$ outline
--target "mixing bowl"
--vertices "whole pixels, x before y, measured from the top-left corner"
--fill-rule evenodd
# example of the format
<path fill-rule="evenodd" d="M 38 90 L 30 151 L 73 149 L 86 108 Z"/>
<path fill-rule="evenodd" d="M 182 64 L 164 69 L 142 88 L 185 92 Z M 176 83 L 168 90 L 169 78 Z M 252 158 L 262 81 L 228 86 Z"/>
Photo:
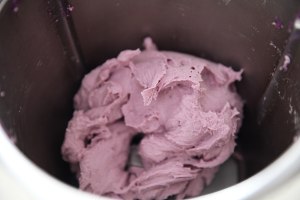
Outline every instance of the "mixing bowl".
<path fill-rule="evenodd" d="M 24 199 L 52 199 L 56 198 L 89 199 L 101 198 L 77 190 L 67 185 L 76 186 L 76 181 L 67 164 L 62 159 L 60 150 L 68 120 L 72 117 L 72 99 L 78 88 L 83 75 L 107 59 L 116 56 L 121 50 L 141 47 L 143 37 L 151 36 L 160 49 L 184 52 L 240 69 L 244 69 L 243 80 L 237 86 L 238 90 L 245 102 L 245 117 L 237 141 L 236 153 L 232 160 L 238 183 L 230 187 L 231 183 L 221 187 L 228 188 L 197 198 L 202 199 L 255 199 L 274 194 L 289 184 L 296 183 L 292 178 L 297 176 L 300 170 L 300 143 L 296 141 L 300 128 L 300 80 L 300 57 L 298 25 L 293 22 L 297 17 L 300 4 L 299 0 L 278 0 L 270 1 L 264 0 L 242 1 L 218 0 L 153 0 L 149 1 L 131 0 L 75 0 L 31 1 L 3 0 L 0 4 L 0 117 L 2 127 L 0 133 L 0 196 L 19 199 L 19 194 Z M 16 146 L 12 144 L 11 140 L 16 141 Z M 284 61 L 288 65 L 283 68 Z"/>

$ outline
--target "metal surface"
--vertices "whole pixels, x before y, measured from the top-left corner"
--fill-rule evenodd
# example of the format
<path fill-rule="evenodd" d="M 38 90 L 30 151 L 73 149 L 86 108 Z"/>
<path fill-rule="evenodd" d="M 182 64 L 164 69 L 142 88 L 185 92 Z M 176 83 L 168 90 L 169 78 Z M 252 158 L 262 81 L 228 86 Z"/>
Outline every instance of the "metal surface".
<path fill-rule="evenodd" d="M 239 134 L 237 151 L 243 154 L 243 177 L 249 177 L 266 167 L 282 154 L 292 143 L 296 134 L 299 130 L 300 94 L 299 78 L 300 72 L 300 59 L 299 38 L 295 38 L 292 46 L 288 48 L 291 61 L 287 71 L 280 70 L 285 46 L 290 34 L 289 30 L 300 6 L 299 0 L 250 1 L 198 0 L 156 0 L 148 1 L 132 0 L 128 1 L 108 0 L 73 0 L 71 5 L 64 1 L 4 1 L 0 5 L 0 118 L 7 134 L 17 137 L 17 146 L 27 157 L 44 170 L 55 177 L 67 183 L 73 183 L 67 164 L 61 160 L 60 149 L 67 123 L 72 113 L 72 97 L 76 91 L 83 73 L 95 67 L 106 59 L 117 55 L 121 50 L 140 47 L 144 36 L 151 36 L 160 49 L 171 50 L 189 53 L 231 66 L 236 69 L 244 69 L 243 81 L 237 85 L 239 92 L 245 100 L 245 116 L 242 129 Z M 256 179 L 262 181 L 261 188 L 256 188 L 253 179 L 233 187 L 244 189 L 248 184 L 253 186 L 253 194 L 248 193 L 248 197 L 281 184 L 298 170 L 289 164 L 297 164 L 300 155 L 289 156 L 291 162 L 285 166 L 277 164 L 277 171 L 271 167 L 279 179 L 270 185 L 270 179 L 264 181 L 263 175 Z M 278 29 L 272 25 L 275 19 L 281 19 L 284 29 Z M 291 170 L 287 175 L 283 174 L 283 170 Z M 270 170 L 265 175 L 272 174 Z"/>
<path fill-rule="evenodd" d="M 62 160 L 60 154 L 60 147 L 63 140 L 66 125 L 68 120 L 71 116 L 72 108 L 72 98 L 80 81 L 80 77 L 81 71 L 75 54 L 71 44 L 68 44 L 72 38 L 68 35 L 65 22 L 57 4 L 53 0 L 50 4 L 46 1 L 37 1 L 18 1 L 17 5 L 13 4 L 13 1 L 8 1 L 0 13 L 0 90 L 3 94 L 0 100 L 0 118 L 8 134 L 16 136 L 17 140 L 17 144 L 24 154 L 49 173 L 63 180 L 66 180 L 66 174 L 69 174 L 69 168 Z M 18 12 L 14 12 L 14 6 L 19 6 Z"/>

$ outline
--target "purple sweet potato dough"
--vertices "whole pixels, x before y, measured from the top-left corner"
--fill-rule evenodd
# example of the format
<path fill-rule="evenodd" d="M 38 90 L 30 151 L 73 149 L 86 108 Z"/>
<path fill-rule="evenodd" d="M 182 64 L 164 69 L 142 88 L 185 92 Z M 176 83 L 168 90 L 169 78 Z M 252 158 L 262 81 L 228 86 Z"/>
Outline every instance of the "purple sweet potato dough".
<path fill-rule="evenodd" d="M 120 199 L 162 200 L 170 196 L 174 196 L 178 199 L 199 195 L 205 186 L 209 184 L 218 168 L 234 151 L 236 134 L 241 124 L 243 102 L 236 92 L 234 82 L 241 79 L 241 71 L 237 72 L 228 67 L 186 54 L 166 51 L 158 51 L 150 38 L 146 38 L 144 42 L 145 50 L 126 50 L 121 52 L 118 57 L 108 60 L 85 76 L 79 90 L 74 99 L 75 109 L 73 117 L 69 123 L 62 148 L 63 158 L 70 163 L 73 170 L 77 175 L 81 189 L 96 194 Z M 138 133 L 145 134 L 138 146 L 138 152 L 141 162 L 140 166 L 133 165 L 128 162 L 131 140 Z"/>

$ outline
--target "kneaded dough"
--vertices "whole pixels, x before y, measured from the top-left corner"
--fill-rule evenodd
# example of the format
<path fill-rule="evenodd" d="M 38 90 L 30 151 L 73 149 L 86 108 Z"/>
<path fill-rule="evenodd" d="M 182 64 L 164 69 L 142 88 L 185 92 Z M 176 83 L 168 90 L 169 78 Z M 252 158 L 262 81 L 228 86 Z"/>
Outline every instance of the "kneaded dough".
<path fill-rule="evenodd" d="M 150 38 L 146 38 L 144 42 L 145 50 L 126 50 L 121 52 L 118 57 L 108 60 L 102 65 L 96 68 L 84 77 L 81 87 L 74 98 L 75 106 L 74 114 L 68 125 L 62 149 L 63 158 L 71 164 L 71 168 L 77 175 L 81 189 L 97 194 L 122 199 L 162 200 L 172 196 L 180 199 L 199 195 L 205 186 L 209 184 L 218 168 L 234 151 L 236 134 L 241 124 L 243 102 L 235 90 L 234 82 L 241 79 L 241 71 L 237 72 L 228 67 L 186 54 L 167 51 L 158 51 Z M 128 162 L 131 149 L 132 138 L 139 133 L 143 133 L 143 137 L 137 148 L 141 165 Z"/>

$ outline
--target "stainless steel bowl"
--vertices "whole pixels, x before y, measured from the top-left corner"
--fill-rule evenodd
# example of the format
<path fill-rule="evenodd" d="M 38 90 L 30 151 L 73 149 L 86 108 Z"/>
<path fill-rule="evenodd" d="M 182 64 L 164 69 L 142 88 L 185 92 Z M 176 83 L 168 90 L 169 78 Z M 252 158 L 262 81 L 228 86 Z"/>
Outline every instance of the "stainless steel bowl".
<path fill-rule="evenodd" d="M 116 56 L 121 50 L 140 47 L 142 40 L 145 36 L 151 36 L 161 49 L 171 50 L 189 53 L 231 66 L 236 69 L 244 68 L 244 79 L 238 86 L 239 92 L 246 101 L 244 122 L 238 138 L 237 153 L 243 155 L 239 163 L 239 183 L 226 189 L 199 198 L 253 199 L 279 191 L 278 187 L 285 187 L 298 172 L 300 157 L 299 151 L 300 143 L 294 141 L 300 129 L 299 113 L 300 109 L 300 58 L 298 33 L 290 34 L 300 6 L 300 2 L 296 0 L 276 0 L 272 1 L 260 0 L 247 1 L 209 0 L 154 0 L 150 1 L 130 0 L 126 1 L 114 0 L 72 0 L 72 5 L 63 0 L 45 1 L 11 1 L 5 0 L 0 3 L 0 79 L 0 117 L 3 130 L 0 131 L 0 175 L 7 178 L 0 179 L 0 193 L 0 197 L 9 188 L 18 188 L 28 195 L 38 199 L 67 197 L 75 199 L 84 198 L 98 198 L 70 188 L 67 184 L 76 185 L 75 177 L 70 173 L 68 165 L 61 160 L 60 150 L 66 126 L 72 114 L 72 98 L 78 88 L 83 75 L 108 58 Z M 291 61 L 286 71 L 280 69 L 285 55 L 290 57 Z M 10 143 L 6 136 L 17 138 L 17 149 Z M 11 185 L 7 188 L 6 183 L 11 181 Z M 5 193 L 13 195 L 17 192 Z"/>

